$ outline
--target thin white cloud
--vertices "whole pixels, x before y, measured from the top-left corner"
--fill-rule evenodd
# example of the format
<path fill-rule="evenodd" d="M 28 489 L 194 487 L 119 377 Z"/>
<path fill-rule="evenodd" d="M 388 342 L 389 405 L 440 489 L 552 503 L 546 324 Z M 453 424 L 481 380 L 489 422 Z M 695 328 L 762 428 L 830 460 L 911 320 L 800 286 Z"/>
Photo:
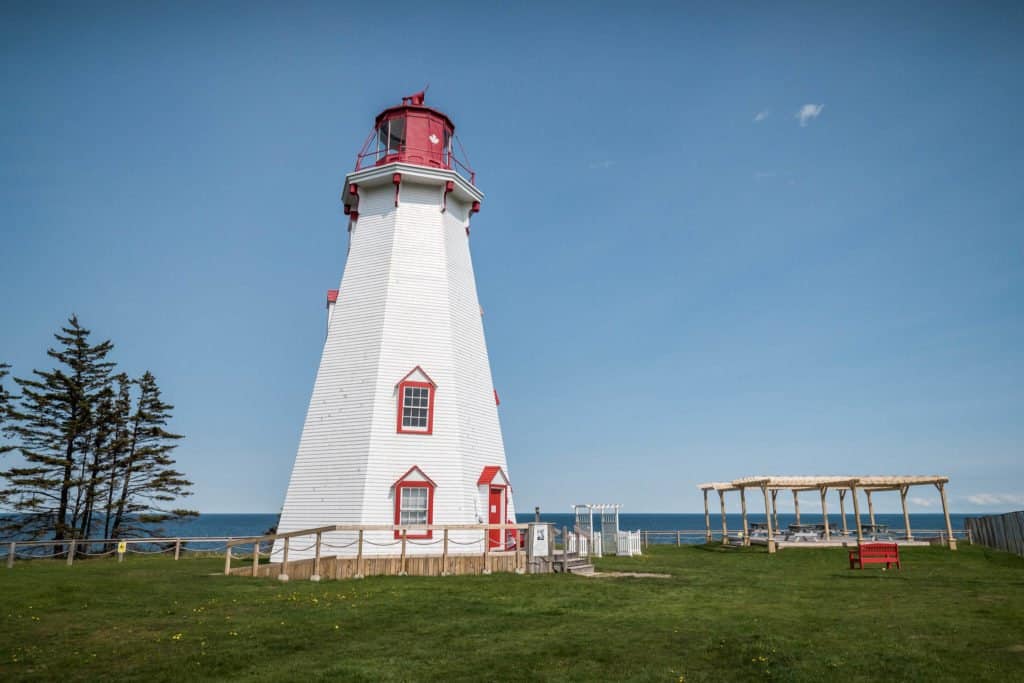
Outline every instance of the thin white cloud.
<path fill-rule="evenodd" d="M 588 165 L 590 169 L 607 169 L 613 166 L 617 162 L 610 160 L 602 160 L 600 161 L 592 162 Z"/>
<path fill-rule="evenodd" d="M 814 120 L 820 115 L 824 108 L 825 104 L 805 104 L 797 112 L 795 116 L 799 121 L 801 127 L 806 127 L 810 121 Z"/>
<path fill-rule="evenodd" d="M 770 114 L 770 110 L 765 109 L 757 113 L 753 119 L 753 122 L 758 123 L 763 121 L 768 118 Z"/>
<path fill-rule="evenodd" d="M 927 498 L 915 497 L 911 497 L 907 500 L 916 506 L 923 507 L 930 507 L 935 506 L 937 502 Z"/>
<path fill-rule="evenodd" d="M 974 505 L 983 506 L 1006 505 L 1024 505 L 1024 495 L 1012 494 L 982 493 L 967 496 L 967 500 Z"/>

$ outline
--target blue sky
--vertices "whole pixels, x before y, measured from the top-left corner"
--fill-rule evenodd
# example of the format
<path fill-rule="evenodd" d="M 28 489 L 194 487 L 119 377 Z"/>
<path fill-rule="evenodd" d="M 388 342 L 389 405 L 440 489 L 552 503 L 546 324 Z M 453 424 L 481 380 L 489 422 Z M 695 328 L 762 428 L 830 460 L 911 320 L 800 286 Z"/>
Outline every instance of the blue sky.
<path fill-rule="evenodd" d="M 952 509 L 965 512 L 1024 508 L 1024 134 L 1018 121 L 1024 100 L 1024 9 L 1020 4 L 930 3 L 659 4 L 643 3 L 517 4 L 492 9 L 481 3 L 287 3 L 176 3 L 77 4 L 4 3 L 0 11 L 3 105 L 0 109 L 0 355 L 20 377 L 45 364 L 52 333 L 74 311 L 99 338 L 111 338 L 125 371 L 153 371 L 176 410 L 173 427 L 187 436 L 177 460 L 196 483 L 192 505 L 206 512 L 276 511 L 282 503 L 324 337 L 324 290 L 338 286 L 347 242 L 338 193 L 377 112 L 429 83 L 428 103 L 451 114 L 487 199 L 473 224 L 473 255 L 517 506 L 565 512 L 573 501 L 622 502 L 626 511 L 687 512 L 701 509 L 697 482 L 761 474 L 948 474 Z M 935 511 L 939 495 L 921 489 L 911 510 Z"/>

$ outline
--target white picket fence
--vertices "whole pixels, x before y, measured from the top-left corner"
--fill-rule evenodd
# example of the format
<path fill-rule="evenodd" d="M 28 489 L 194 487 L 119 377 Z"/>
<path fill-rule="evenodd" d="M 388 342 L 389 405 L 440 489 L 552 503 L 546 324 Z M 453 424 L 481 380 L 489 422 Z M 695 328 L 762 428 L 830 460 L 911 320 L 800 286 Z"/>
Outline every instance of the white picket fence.
<path fill-rule="evenodd" d="M 619 531 L 618 536 L 618 541 L 617 554 L 621 556 L 642 555 L 641 540 L 641 533 L 638 529 L 637 531 Z"/>
<path fill-rule="evenodd" d="M 602 545 L 601 534 L 594 533 L 592 540 L 585 535 L 569 531 L 567 535 L 567 552 L 582 557 L 602 557 Z M 618 555 L 623 556 L 641 555 L 641 531 L 618 531 L 616 551 Z"/>

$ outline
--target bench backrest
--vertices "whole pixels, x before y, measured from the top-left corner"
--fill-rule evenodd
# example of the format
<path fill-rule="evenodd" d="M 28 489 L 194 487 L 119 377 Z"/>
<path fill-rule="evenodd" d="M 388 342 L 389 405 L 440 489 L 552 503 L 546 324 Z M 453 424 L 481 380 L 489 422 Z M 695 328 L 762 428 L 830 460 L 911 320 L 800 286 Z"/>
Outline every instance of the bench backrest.
<path fill-rule="evenodd" d="M 861 557 L 898 557 L 898 545 L 894 543 L 868 543 L 859 546 L 859 552 Z"/>

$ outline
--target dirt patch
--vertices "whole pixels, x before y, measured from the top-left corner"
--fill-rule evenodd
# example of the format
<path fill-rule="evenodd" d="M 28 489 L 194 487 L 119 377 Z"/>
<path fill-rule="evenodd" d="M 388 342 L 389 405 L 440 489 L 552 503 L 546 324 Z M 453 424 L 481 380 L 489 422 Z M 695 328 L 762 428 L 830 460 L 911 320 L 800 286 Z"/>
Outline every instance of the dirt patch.
<path fill-rule="evenodd" d="M 583 575 L 595 578 L 617 578 L 621 577 L 640 578 L 652 578 L 665 579 L 672 578 L 671 574 L 655 573 L 631 572 L 593 572 L 595 573 Z"/>

